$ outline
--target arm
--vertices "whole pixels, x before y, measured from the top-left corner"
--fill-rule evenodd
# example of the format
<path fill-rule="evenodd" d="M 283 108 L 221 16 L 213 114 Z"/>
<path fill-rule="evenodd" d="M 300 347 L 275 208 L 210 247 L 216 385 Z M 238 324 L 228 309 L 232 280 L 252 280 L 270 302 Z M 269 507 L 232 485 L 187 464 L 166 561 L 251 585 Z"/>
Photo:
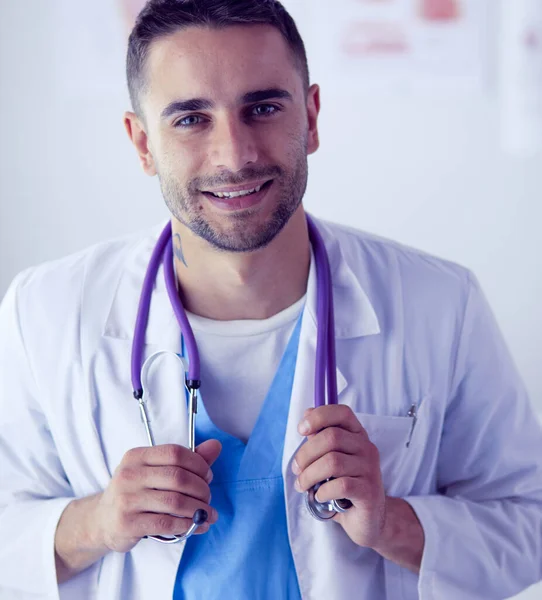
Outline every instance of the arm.
<path fill-rule="evenodd" d="M 542 433 L 489 308 L 475 282 L 469 282 L 469 291 L 455 364 L 455 370 L 442 432 L 437 466 L 438 494 L 401 499 L 386 498 L 381 478 L 378 451 L 349 407 L 341 405 L 331 405 L 307 410 L 298 431 L 309 438 L 297 453 L 292 468 L 298 478 L 296 486 L 300 492 L 330 478 L 317 492 L 317 499 L 349 498 L 354 506 L 334 517 L 355 544 L 372 548 L 386 558 L 419 575 L 418 586 L 421 600 L 494 600 L 512 596 L 542 577 Z"/>
<path fill-rule="evenodd" d="M 208 512 L 208 520 L 197 528 L 195 535 L 206 533 L 218 517 L 216 511 L 209 506 L 210 494 L 209 484 L 212 478 L 210 467 L 221 451 L 221 444 L 216 440 L 206 440 L 192 452 L 187 448 L 173 444 L 144 448 L 134 448 L 126 453 L 104 492 L 71 502 L 66 508 L 60 519 L 55 538 L 55 558 L 59 583 L 66 581 L 90 566 L 111 551 L 124 553 L 130 551 L 144 536 L 155 535 L 170 536 L 184 534 L 192 523 L 192 517 L 198 508 Z"/>
<path fill-rule="evenodd" d="M 71 589 L 82 595 L 95 584 L 98 570 L 89 568 L 111 551 L 128 552 L 143 536 L 180 534 L 186 531 L 196 510 L 202 508 L 208 512 L 210 518 L 195 533 L 204 533 L 217 519 L 216 511 L 208 505 L 209 495 L 210 467 L 222 449 L 217 440 L 207 440 L 193 452 L 186 448 L 172 444 L 148 448 L 136 448 L 128 451 L 103 493 L 76 500 L 63 469 L 43 405 L 47 397 L 39 388 L 25 344 L 25 328 L 30 326 L 19 314 L 19 285 L 25 286 L 21 276 L 11 287 L 0 307 L 0 536 L 9 543 L 0 544 L 0 596 L 57 599 L 61 596 L 59 585 L 80 574 L 80 578 Z M 20 310 L 29 319 L 33 318 L 29 311 Z"/>
<path fill-rule="evenodd" d="M 55 561 L 58 584 L 64 583 L 99 560 L 110 551 L 100 538 L 95 517 L 97 507 L 101 494 L 91 496 L 70 502 L 62 514 L 59 521 L 55 536 Z"/>
<path fill-rule="evenodd" d="M 18 284 L 25 284 L 23 275 L 9 289 L 0 307 L 0 538 L 5 541 L 0 544 L 0 597 L 29 597 L 55 599 L 59 597 L 56 578 L 54 554 L 54 536 L 59 517 L 74 495 L 58 457 L 53 439 L 39 400 L 43 396 L 37 385 L 26 351 L 18 307 Z"/>
<path fill-rule="evenodd" d="M 499 599 L 516 594 L 542 577 L 542 434 L 524 389 L 490 309 L 475 279 L 469 281 L 469 291 L 444 423 L 437 469 L 439 495 L 404 498 L 414 510 L 424 529 L 425 545 L 419 580 L 419 591 L 421 599 Z"/>

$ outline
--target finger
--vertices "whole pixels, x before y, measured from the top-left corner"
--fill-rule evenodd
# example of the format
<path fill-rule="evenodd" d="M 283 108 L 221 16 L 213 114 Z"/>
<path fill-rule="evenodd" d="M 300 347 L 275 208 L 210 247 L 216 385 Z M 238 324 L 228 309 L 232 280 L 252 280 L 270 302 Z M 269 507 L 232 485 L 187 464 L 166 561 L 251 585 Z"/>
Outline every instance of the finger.
<path fill-rule="evenodd" d="M 303 419 L 298 426 L 298 430 L 301 435 L 308 436 L 316 433 L 327 427 L 340 427 L 353 433 L 362 433 L 367 434 L 350 407 L 340 404 L 323 406 L 310 410 L 306 411 Z"/>
<path fill-rule="evenodd" d="M 158 446 L 142 448 L 136 448 L 128 451 L 123 459 L 123 463 L 130 466 L 137 466 L 141 465 L 152 466 L 176 466 L 192 472 L 204 479 L 210 480 L 212 476 L 209 466 L 203 457 L 187 448 L 176 444 L 166 444 Z"/>
<path fill-rule="evenodd" d="M 361 477 L 369 473 L 368 465 L 363 460 L 358 457 L 337 452 L 332 452 L 327 454 L 310 465 L 298 476 L 296 486 L 299 491 L 306 491 L 316 484 L 324 481 L 329 478 L 350 477 Z"/>
<path fill-rule="evenodd" d="M 164 467 L 142 467 L 141 472 L 141 485 L 145 488 L 165 491 L 178 492 L 204 502 L 208 502 L 210 491 L 208 483 L 197 475 L 180 467 L 172 466 Z"/>
<path fill-rule="evenodd" d="M 345 498 L 350 500 L 357 499 L 360 494 L 360 490 L 363 486 L 363 480 L 353 477 L 342 477 L 340 478 L 331 480 L 321 485 L 316 494 L 316 498 L 318 502 L 328 502 L 332 500 L 345 499 Z"/>
<path fill-rule="evenodd" d="M 136 536 L 142 538 L 148 536 L 154 536 L 158 535 L 168 537 L 185 534 L 191 526 L 193 522 L 192 517 L 188 518 L 177 517 L 167 514 L 145 513 L 140 513 L 133 523 L 133 528 Z M 207 521 L 196 529 L 195 534 L 202 534 L 207 532 L 212 524 Z"/>
<path fill-rule="evenodd" d="M 314 462 L 328 453 L 333 451 L 353 455 L 362 455 L 366 438 L 358 433 L 353 433 L 339 427 L 328 427 L 319 432 L 310 439 L 300 448 L 295 457 L 292 469 L 295 474 L 298 474 Z"/>
<path fill-rule="evenodd" d="M 197 510 L 202 509 L 206 511 L 208 515 L 208 521 L 212 524 L 216 522 L 218 518 L 217 511 L 206 502 L 201 501 L 179 493 L 159 490 L 145 490 L 134 498 L 131 498 L 132 505 L 129 508 L 130 512 L 134 512 L 142 514 L 151 513 L 161 514 L 192 519 Z"/>
<path fill-rule="evenodd" d="M 222 449 L 222 444 L 218 440 L 210 439 L 204 442 L 195 448 L 195 452 L 202 457 L 210 467 L 218 458 Z"/>

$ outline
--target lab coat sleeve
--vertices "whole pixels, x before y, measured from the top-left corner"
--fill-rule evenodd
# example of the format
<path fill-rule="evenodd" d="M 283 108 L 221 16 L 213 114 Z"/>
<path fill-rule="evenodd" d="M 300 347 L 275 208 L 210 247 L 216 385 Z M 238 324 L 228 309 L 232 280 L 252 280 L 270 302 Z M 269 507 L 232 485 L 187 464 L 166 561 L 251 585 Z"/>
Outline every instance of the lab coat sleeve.
<path fill-rule="evenodd" d="M 475 278 L 469 274 L 469 290 L 456 354 L 437 467 L 438 495 L 406 498 L 418 516 L 425 533 L 425 545 L 418 584 L 420 600 L 488 600 L 508 598 L 542 578 L 542 431 L 491 311 Z"/>
<path fill-rule="evenodd" d="M 54 442 L 40 403 L 40 394 L 25 347 L 24 336 L 18 308 L 18 288 L 25 275 L 17 278 L 8 291 L 0 307 L 0 541 L 0 598 L 7 600 L 26 599 L 55 600 L 59 599 L 54 556 L 54 539 L 58 520 L 65 507 L 73 498 L 73 494 L 57 455 Z M 50 352 L 46 340 L 40 351 Z"/>

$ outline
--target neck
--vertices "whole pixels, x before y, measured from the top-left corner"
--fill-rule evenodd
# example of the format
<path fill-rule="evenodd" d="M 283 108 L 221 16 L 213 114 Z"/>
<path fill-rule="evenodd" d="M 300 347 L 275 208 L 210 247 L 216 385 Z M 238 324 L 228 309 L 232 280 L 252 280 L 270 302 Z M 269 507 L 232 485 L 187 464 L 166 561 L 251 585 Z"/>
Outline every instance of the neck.
<path fill-rule="evenodd" d="M 310 246 L 305 214 L 301 205 L 281 231 L 267 247 L 256 251 L 243 253 L 221 252 L 194 234 L 175 218 L 172 223 L 175 253 L 175 269 L 182 291 L 183 304 L 188 311 L 203 317 L 216 320 L 266 319 L 289 307 L 306 294 L 310 262 Z M 179 252 L 179 239 L 181 247 L 183 252 Z"/>

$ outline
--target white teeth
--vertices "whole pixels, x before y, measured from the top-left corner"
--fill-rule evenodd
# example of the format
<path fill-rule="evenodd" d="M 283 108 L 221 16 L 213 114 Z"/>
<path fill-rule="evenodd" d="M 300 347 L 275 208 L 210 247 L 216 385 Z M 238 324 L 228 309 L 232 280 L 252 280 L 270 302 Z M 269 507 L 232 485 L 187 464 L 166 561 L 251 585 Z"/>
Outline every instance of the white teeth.
<path fill-rule="evenodd" d="M 259 192 L 262 186 L 258 186 L 250 190 L 242 191 L 227 193 L 218 192 L 212 194 L 215 196 L 221 198 L 234 198 L 239 197 L 246 196 L 253 193 Z"/>

